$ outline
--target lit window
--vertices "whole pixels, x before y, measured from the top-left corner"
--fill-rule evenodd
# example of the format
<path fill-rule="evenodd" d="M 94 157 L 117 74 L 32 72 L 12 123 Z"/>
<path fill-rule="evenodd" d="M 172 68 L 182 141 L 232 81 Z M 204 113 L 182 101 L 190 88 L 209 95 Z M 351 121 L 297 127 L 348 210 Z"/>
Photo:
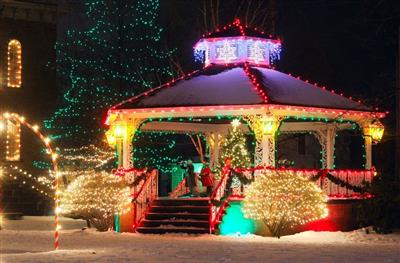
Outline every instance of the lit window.
<path fill-rule="evenodd" d="M 21 44 L 18 40 L 12 39 L 8 44 L 8 68 L 7 79 L 8 87 L 15 88 L 20 88 L 22 83 L 21 75 L 22 69 L 22 48 Z"/>

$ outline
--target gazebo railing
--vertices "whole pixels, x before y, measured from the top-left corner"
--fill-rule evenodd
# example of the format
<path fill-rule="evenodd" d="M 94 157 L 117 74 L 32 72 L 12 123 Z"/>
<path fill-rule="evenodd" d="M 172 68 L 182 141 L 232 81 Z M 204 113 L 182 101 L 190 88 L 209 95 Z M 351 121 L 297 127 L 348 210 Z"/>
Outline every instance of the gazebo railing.
<path fill-rule="evenodd" d="M 364 170 L 358 169 L 359 170 L 341 169 L 305 169 L 285 168 L 263 167 L 253 167 L 251 168 L 236 168 L 235 171 L 240 172 L 251 172 L 255 174 L 261 173 L 264 171 L 287 171 L 295 173 L 310 179 L 316 178 L 315 182 L 327 195 L 331 199 L 356 199 L 368 197 L 369 193 L 361 193 L 354 190 L 363 188 L 365 182 L 371 182 L 376 173 L 375 169 Z M 233 192 L 242 192 L 237 189 L 233 189 Z"/>
<path fill-rule="evenodd" d="M 169 197 L 174 198 L 178 198 L 180 196 L 188 194 L 190 192 L 189 189 L 186 185 L 186 179 L 185 176 L 182 180 L 176 187 L 169 195 Z"/>

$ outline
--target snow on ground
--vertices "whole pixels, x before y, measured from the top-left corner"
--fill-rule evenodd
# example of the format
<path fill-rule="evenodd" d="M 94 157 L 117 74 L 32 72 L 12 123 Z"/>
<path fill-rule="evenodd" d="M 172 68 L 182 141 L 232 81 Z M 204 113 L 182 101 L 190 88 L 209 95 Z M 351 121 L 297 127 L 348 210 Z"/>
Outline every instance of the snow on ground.
<path fill-rule="evenodd" d="M 161 235 L 147 235 L 127 233 L 120 234 L 111 232 L 102 233 L 91 230 L 82 230 L 85 225 L 85 221 L 62 218 L 61 246 L 59 251 L 52 251 L 53 237 L 53 217 L 25 217 L 24 220 L 8 221 L 3 221 L 3 230 L 0 230 L 0 262 L 147 262 L 184 262 L 188 263 L 207 262 L 307 262 L 313 263 L 334 262 L 400 262 L 400 233 L 387 235 L 367 234 L 361 230 L 346 233 L 340 232 L 305 232 L 290 236 L 285 236 L 280 239 L 250 235 L 244 236 L 184 235 L 173 234 Z"/>

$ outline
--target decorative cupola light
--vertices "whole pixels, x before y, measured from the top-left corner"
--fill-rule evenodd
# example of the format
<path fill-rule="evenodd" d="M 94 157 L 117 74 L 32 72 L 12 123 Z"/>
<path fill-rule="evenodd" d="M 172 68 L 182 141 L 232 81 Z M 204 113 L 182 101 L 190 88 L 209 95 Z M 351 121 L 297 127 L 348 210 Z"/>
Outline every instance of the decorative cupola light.
<path fill-rule="evenodd" d="M 268 66 L 280 58 L 281 46 L 281 42 L 279 39 L 275 39 L 256 29 L 251 29 L 246 26 L 241 24 L 240 20 L 236 19 L 233 23 L 216 30 L 215 32 L 204 35 L 194 46 L 194 54 L 195 60 L 204 63 L 206 67 L 211 64 L 233 64 L 246 63 L 263 66 Z"/>

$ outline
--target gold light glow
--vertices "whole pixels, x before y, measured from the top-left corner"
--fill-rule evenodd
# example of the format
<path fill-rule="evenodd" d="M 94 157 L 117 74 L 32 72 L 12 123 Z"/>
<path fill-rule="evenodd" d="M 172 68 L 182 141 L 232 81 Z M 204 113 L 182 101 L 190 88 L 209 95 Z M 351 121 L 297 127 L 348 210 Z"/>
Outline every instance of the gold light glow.
<path fill-rule="evenodd" d="M 278 127 L 278 122 L 272 117 L 264 117 L 261 121 L 261 125 L 262 133 L 265 135 L 274 135 Z"/>
<path fill-rule="evenodd" d="M 381 140 L 383 136 L 384 131 L 384 127 L 382 126 L 372 126 L 374 127 L 370 127 L 370 130 L 371 134 L 370 132 L 371 137 L 374 142 L 378 142 L 381 141 Z"/>
<path fill-rule="evenodd" d="M 373 123 L 368 126 L 364 128 L 364 135 L 370 137 L 374 143 L 376 143 L 380 142 L 383 136 L 384 132 L 384 126 L 380 123 Z"/>

